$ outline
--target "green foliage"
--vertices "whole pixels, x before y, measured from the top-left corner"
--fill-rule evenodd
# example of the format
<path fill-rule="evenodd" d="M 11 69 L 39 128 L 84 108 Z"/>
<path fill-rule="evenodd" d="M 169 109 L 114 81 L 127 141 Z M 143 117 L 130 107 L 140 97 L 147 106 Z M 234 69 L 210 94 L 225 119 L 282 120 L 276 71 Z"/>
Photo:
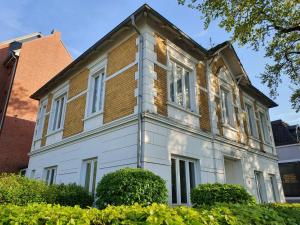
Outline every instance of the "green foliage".
<path fill-rule="evenodd" d="M 0 224 L 6 225 L 11 224 L 29 224 L 33 225 L 38 224 L 61 224 L 97 224 L 101 225 L 118 224 L 154 224 L 158 225 L 162 224 L 183 225 L 181 224 L 194 225 L 208 224 L 217 225 L 271 225 L 295 225 L 299 224 L 299 220 L 292 214 L 279 214 L 280 208 L 288 208 L 296 211 L 300 209 L 300 205 L 290 205 L 284 204 L 272 206 L 254 205 L 224 204 L 220 204 L 209 207 L 196 209 L 185 207 L 176 207 L 172 208 L 165 205 L 155 203 L 145 207 L 137 204 L 130 206 L 109 206 L 103 210 L 98 210 L 94 208 L 86 209 L 82 209 L 78 207 L 65 207 L 56 205 L 39 204 L 35 203 L 24 206 L 18 206 L 10 204 L 4 205 L 0 205 Z"/>
<path fill-rule="evenodd" d="M 44 182 L 36 180 L 29 179 L 23 176 L 12 174 L 2 174 L 0 177 L 0 204 L 7 203 L 12 203 L 16 205 L 25 205 L 29 203 L 46 203 L 66 205 L 72 206 L 79 205 L 82 207 L 92 206 L 93 202 L 93 197 L 82 187 L 75 184 L 62 185 L 53 185 L 49 186 Z"/>
<path fill-rule="evenodd" d="M 12 203 L 18 205 L 23 205 L 28 203 L 37 202 L 44 202 L 47 194 L 48 186 L 43 182 L 28 179 L 28 178 L 19 175 L 9 174 L 0 174 L 0 203 Z"/>
<path fill-rule="evenodd" d="M 255 200 L 252 195 L 249 194 L 243 187 L 239 185 L 213 183 L 215 184 L 202 184 L 193 189 L 191 193 L 191 203 L 192 201 L 194 207 L 197 207 L 205 205 L 212 205 L 218 203 L 244 203 L 251 204 L 255 203 Z"/>
<path fill-rule="evenodd" d="M 277 212 L 279 216 L 286 218 L 287 221 L 285 222 L 288 224 L 300 224 L 300 203 L 296 204 L 280 204 L 276 203 L 278 204 L 271 204 L 265 205 L 270 208 L 271 208 Z M 293 222 L 296 221 L 296 223 Z"/>
<path fill-rule="evenodd" d="M 167 190 L 165 185 L 165 181 L 160 177 L 147 170 L 141 169 L 125 168 L 112 173 L 106 174 L 98 184 L 97 188 L 97 192 L 96 196 L 98 197 L 96 204 L 99 208 L 104 208 L 108 205 L 133 205 L 134 203 L 138 203 L 142 205 L 148 205 L 155 202 L 158 203 L 167 203 Z"/>
<path fill-rule="evenodd" d="M 68 184 L 52 185 L 49 187 L 49 191 L 47 197 L 47 201 L 48 203 L 52 203 L 59 204 L 65 206 L 73 206 L 78 205 L 83 208 L 85 208 L 93 205 L 94 199 L 92 195 L 83 187 L 74 183 L 72 184 Z"/>
<path fill-rule="evenodd" d="M 300 23 L 300 2 L 297 0 L 285 0 L 281 1 L 277 0 L 259 1 L 245 0 L 241 1 L 231 0 L 216 0 L 212 1 L 208 0 L 200 1 L 194 0 L 190 0 L 189 7 L 193 8 L 200 11 L 206 29 L 214 19 L 217 21 L 220 27 L 233 34 L 232 40 L 237 42 L 241 45 L 251 45 L 255 51 L 262 47 L 265 49 L 265 56 L 273 59 L 274 63 L 266 65 L 264 73 L 261 76 L 262 83 L 266 84 L 269 87 L 271 96 L 275 97 L 277 94 L 277 88 L 282 82 L 282 76 L 285 75 L 289 78 L 294 89 L 291 98 L 292 106 L 296 111 L 300 111 Z M 178 0 L 179 4 L 185 4 L 186 0 Z"/>

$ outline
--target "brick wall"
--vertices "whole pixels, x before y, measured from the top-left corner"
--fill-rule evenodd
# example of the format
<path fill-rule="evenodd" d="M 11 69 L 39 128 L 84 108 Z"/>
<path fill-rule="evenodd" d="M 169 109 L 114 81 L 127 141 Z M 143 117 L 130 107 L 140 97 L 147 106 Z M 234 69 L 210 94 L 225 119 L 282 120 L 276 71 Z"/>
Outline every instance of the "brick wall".
<path fill-rule="evenodd" d="M 137 35 L 135 34 L 108 53 L 107 75 L 107 77 L 108 77 L 115 73 L 126 66 L 132 63 L 136 60 L 137 47 L 136 42 Z"/>
<path fill-rule="evenodd" d="M 200 121 L 200 128 L 204 131 L 211 131 L 210 118 L 209 105 L 208 100 L 207 86 L 206 73 L 205 66 L 202 64 L 200 63 L 196 66 L 197 82 L 199 89 L 198 93 L 199 107 L 199 111 L 201 116 Z"/>
<path fill-rule="evenodd" d="M 106 81 L 105 95 L 104 106 L 104 124 L 112 121 L 134 113 L 134 108 L 137 104 L 137 100 L 135 96 L 135 90 L 137 87 L 137 82 L 135 79 L 135 74 L 138 69 L 138 67 L 136 64 L 122 73 Z"/>
<path fill-rule="evenodd" d="M 69 82 L 69 86 L 68 99 L 69 99 L 77 95 L 87 89 L 88 84 L 89 70 L 86 68 L 80 72 L 76 75 L 71 78 Z"/>
<path fill-rule="evenodd" d="M 154 71 L 155 71 L 157 75 L 157 79 L 154 82 L 154 87 L 156 90 L 157 94 L 155 98 L 154 99 L 154 103 L 157 108 L 157 113 L 161 115 L 166 116 L 168 115 L 167 106 L 167 71 L 159 66 L 155 64 L 154 67 Z"/>

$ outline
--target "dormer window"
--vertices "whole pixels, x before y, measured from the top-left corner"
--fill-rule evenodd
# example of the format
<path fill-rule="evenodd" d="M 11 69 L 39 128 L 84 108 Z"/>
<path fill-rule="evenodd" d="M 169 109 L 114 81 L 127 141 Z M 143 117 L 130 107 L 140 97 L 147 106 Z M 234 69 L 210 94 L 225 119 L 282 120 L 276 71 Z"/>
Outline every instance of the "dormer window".
<path fill-rule="evenodd" d="M 171 62 L 171 70 L 172 68 L 170 79 L 170 101 L 178 105 L 184 107 L 182 108 L 190 109 L 192 108 L 191 103 L 192 96 L 191 95 L 191 71 L 186 68 L 175 62 Z"/>

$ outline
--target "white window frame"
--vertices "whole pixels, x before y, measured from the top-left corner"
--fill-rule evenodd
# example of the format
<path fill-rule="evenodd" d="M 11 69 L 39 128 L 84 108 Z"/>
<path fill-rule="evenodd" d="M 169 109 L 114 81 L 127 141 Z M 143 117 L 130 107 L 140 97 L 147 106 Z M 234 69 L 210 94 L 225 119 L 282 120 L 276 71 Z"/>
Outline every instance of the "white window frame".
<path fill-rule="evenodd" d="M 44 168 L 44 181 L 49 185 L 54 184 L 56 183 L 57 167 L 58 166 L 50 166 L 52 167 L 48 167 Z"/>
<path fill-rule="evenodd" d="M 30 179 L 34 179 L 35 177 L 36 170 L 34 169 L 30 171 L 29 179 L 30 177 Z"/>
<path fill-rule="evenodd" d="M 266 113 L 261 111 L 258 111 L 259 117 L 259 121 L 261 128 L 261 130 L 264 142 L 268 144 L 270 144 L 271 140 L 270 135 L 270 131 L 268 127 L 268 123 L 266 115 Z"/>
<path fill-rule="evenodd" d="M 46 112 L 48 100 L 47 99 L 42 101 L 41 100 L 40 108 L 39 106 L 39 111 L 36 123 L 35 134 L 35 140 L 38 140 L 42 138 L 42 136 L 44 125 L 46 114 Z"/>
<path fill-rule="evenodd" d="M 82 186 L 88 190 L 88 191 L 94 195 L 95 194 L 97 182 L 98 158 L 91 158 L 89 159 L 83 160 L 82 164 L 81 181 Z M 87 182 L 87 167 L 88 163 L 90 166 L 90 175 L 88 183 Z M 96 175 L 95 173 L 96 171 Z"/>
<path fill-rule="evenodd" d="M 51 106 L 50 121 L 48 128 L 48 134 L 50 134 L 63 130 L 64 126 L 66 110 L 67 105 L 68 91 L 68 86 L 64 86 L 66 87 L 61 88 L 57 91 L 54 93 Z M 61 98 L 64 97 L 62 112 L 61 119 L 61 123 L 59 128 L 57 128 L 58 124 L 55 124 L 55 127 L 54 127 L 56 107 L 56 101 Z"/>
<path fill-rule="evenodd" d="M 190 68 L 190 67 L 179 62 L 175 59 L 171 57 L 168 61 L 169 74 L 168 77 L 168 101 L 174 104 L 177 106 L 193 112 L 197 111 L 196 103 L 195 82 L 195 69 Z M 179 103 L 178 98 L 177 85 L 176 81 L 177 66 L 178 66 L 183 69 L 182 70 L 181 78 L 182 82 L 182 104 Z M 189 105 L 191 106 L 187 106 L 187 101 L 186 96 L 187 98 L 186 87 L 186 81 L 185 83 L 186 72 L 190 73 L 189 74 Z M 171 92 L 171 84 L 172 84 L 174 92 L 174 100 L 172 99 Z M 173 65 L 174 67 L 171 66 Z"/>
<path fill-rule="evenodd" d="M 255 113 L 253 104 L 249 103 L 250 102 L 245 102 L 245 106 L 248 120 L 248 124 L 249 124 L 248 128 L 250 136 L 255 137 L 253 138 L 258 138 L 258 130 L 256 121 L 257 121 Z M 248 106 L 250 107 L 251 113 L 249 114 Z M 251 128 L 251 127 L 254 129 L 253 131 Z M 250 116 L 252 115 L 253 117 Z"/>
<path fill-rule="evenodd" d="M 105 86 L 106 74 L 106 68 L 105 66 L 101 66 L 92 72 L 89 77 L 89 84 L 88 99 L 88 103 L 86 116 L 88 116 L 96 114 L 103 113 L 104 103 Z M 98 91 L 96 94 L 97 99 L 98 100 L 94 101 L 95 93 L 95 78 L 98 77 L 99 77 L 98 84 Z M 96 111 L 93 111 L 93 106 L 94 102 L 96 107 L 98 106 L 99 107 L 94 110 Z"/>
<path fill-rule="evenodd" d="M 197 183 L 197 160 L 195 160 L 183 157 L 177 156 L 172 155 L 171 158 L 171 197 L 171 203 L 174 205 L 191 205 L 190 197 L 191 189 L 191 184 L 189 167 L 189 163 L 193 163 L 194 167 L 194 187 L 196 187 Z M 185 178 L 186 182 L 185 184 L 186 192 L 187 202 L 182 202 L 181 195 L 181 189 L 180 170 L 180 161 L 184 161 L 185 165 Z M 173 202 L 173 196 L 172 175 L 172 160 L 175 160 L 176 164 L 176 202 Z"/>
<path fill-rule="evenodd" d="M 220 90 L 221 109 L 222 119 L 224 124 L 233 127 L 235 126 L 234 114 L 233 105 L 232 92 L 223 86 L 222 87 L 221 85 Z M 225 94 L 226 92 L 226 99 L 223 98 L 223 94 Z M 224 101 L 225 99 L 225 103 Z M 226 103 L 227 101 L 227 105 Z M 228 113 L 228 117 L 227 115 Z"/>

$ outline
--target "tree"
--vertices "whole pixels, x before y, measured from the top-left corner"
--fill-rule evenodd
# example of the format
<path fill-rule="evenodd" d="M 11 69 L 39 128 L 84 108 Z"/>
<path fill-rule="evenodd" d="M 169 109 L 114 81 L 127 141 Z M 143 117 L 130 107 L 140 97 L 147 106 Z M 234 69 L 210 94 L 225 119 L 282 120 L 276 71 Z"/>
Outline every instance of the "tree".
<path fill-rule="evenodd" d="M 229 32 L 233 32 L 232 40 L 242 45 L 250 45 L 253 49 L 257 51 L 261 48 L 265 48 L 265 56 L 273 59 L 273 63 L 266 64 L 265 70 L 260 76 L 262 83 L 267 85 L 270 91 L 270 96 L 274 98 L 278 95 L 278 87 L 282 82 L 283 76 L 287 76 L 293 86 L 293 91 L 290 100 L 294 109 L 298 112 L 300 111 L 300 32 L 300 0 L 206 0 L 191 0 L 188 4 L 189 7 L 200 11 L 204 22 L 205 30 L 209 27 L 211 21 L 216 20 L 219 22 L 219 26 Z M 178 3 L 184 5 L 187 0 L 178 0 Z"/>

